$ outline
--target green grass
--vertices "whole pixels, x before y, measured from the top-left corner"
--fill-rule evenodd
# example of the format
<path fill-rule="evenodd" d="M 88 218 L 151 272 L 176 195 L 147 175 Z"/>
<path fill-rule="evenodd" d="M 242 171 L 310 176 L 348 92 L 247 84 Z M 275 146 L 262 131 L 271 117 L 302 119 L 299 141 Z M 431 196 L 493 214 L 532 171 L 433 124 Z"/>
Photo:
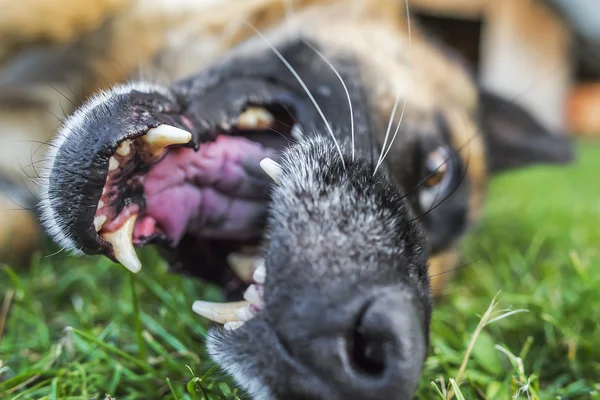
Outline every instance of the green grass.
<path fill-rule="evenodd" d="M 512 399 L 581 399 L 600 398 L 600 162 L 600 144 L 581 143 L 578 163 L 567 168 L 534 168 L 501 176 L 492 183 L 484 219 L 463 245 L 465 268 L 459 270 L 436 306 L 432 326 L 432 356 L 427 360 L 418 398 Z M 198 298 L 220 300 L 218 290 L 196 281 L 168 274 L 164 264 L 148 249 L 143 252 L 144 271 L 133 278 L 125 270 L 100 257 L 80 259 L 63 256 L 40 257 L 28 268 L 0 268 L 0 331 L 7 316 L 0 338 L 0 399 L 104 399 L 107 394 L 120 399 L 233 399 L 244 396 L 219 369 L 214 368 L 204 351 L 205 322 L 191 312 L 191 303 Z"/>

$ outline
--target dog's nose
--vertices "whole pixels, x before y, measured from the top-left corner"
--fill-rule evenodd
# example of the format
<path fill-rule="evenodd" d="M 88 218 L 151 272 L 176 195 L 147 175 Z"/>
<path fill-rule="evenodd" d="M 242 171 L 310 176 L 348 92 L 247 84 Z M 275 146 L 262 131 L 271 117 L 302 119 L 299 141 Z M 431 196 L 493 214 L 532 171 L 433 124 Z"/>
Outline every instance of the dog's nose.
<path fill-rule="evenodd" d="M 321 314 L 321 323 L 313 319 L 314 324 L 308 339 L 297 341 L 291 345 L 292 353 L 332 391 L 328 398 L 351 399 L 411 399 L 415 391 L 426 355 L 427 339 L 427 329 L 423 314 L 412 300 L 412 296 L 401 293 L 386 293 L 385 295 L 374 297 L 361 303 L 351 301 L 355 306 L 346 305 L 342 310 L 329 308 L 329 312 Z"/>

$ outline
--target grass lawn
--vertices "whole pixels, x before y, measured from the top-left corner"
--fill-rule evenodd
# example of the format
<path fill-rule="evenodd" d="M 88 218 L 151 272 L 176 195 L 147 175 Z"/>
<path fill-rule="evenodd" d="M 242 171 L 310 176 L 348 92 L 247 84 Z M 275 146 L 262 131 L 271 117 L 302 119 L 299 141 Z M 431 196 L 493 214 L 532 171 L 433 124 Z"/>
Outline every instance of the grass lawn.
<path fill-rule="evenodd" d="M 484 220 L 464 244 L 464 264 L 436 305 L 432 326 L 432 350 L 424 371 L 418 398 L 493 399 L 585 399 L 600 398 L 600 143 L 581 142 L 578 162 L 567 168 L 534 168 L 497 177 L 491 186 Z M 135 277 L 103 258 L 40 257 L 27 269 L 7 266 L 0 269 L 0 379 L 0 399 L 104 399 L 107 394 L 120 399 L 240 399 L 244 396 L 208 359 L 202 346 L 207 324 L 190 310 L 194 299 L 220 300 L 218 290 L 196 281 L 169 274 L 150 248 L 142 252 L 143 271 Z"/>

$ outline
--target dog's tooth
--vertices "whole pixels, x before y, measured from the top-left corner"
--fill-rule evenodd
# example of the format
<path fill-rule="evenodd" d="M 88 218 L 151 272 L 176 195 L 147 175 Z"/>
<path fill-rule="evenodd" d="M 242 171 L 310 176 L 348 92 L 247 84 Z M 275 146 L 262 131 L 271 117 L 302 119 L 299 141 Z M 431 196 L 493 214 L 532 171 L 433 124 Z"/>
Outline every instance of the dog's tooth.
<path fill-rule="evenodd" d="M 262 302 L 261 297 L 257 289 L 256 285 L 253 284 L 248 287 L 244 293 L 243 297 L 248 303 L 253 304 L 259 307 L 261 307 Z"/>
<path fill-rule="evenodd" d="M 131 145 L 130 147 L 131 142 L 128 138 L 119 145 L 116 151 L 117 154 L 121 156 L 125 157 L 129 155 L 131 150 Z"/>
<path fill-rule="evenodd" d="M 236 316 L 239 321 L 245 322 L 253 318 L 256 314 L 251 310 L 249 306 L 244 306 L 236 311 Z"/>
<path fill-rule="evenodd" d="M 293 125 L 290 135 L 291 133 L 292 138 L 293 138 L 297 141 L 302 141 L 304 138 L 304 132 L 302 126 L 298 123 L 297 123 Z"/>
<path fill-rule="evenodd" d="M 129 217 L 117 231 L 104 233 L 101 237 L 112 244 L 115 257 L 120 263 L 133 273 L 137 273 L 141 268 L 141 263 L 136 253 L 132 243 L 133 232 L 137 218 L 137 213 Z"/>
<path fill-rule="evenodd" d="M 230 331 L 234 330 L 240 327 L 244 324 L 244 322 L 238 321 L 231 321 L 233 322 L 228 322 L 224 323 L 224 329 Z"/>
<path fill-rule="evenodd" d="M 254 267 L 256 257 L 239 253 L 230 253 L 227 257 L 227 261 L 233 270 L 240 279 L 245 282 L 250 282 L 252 279 L 252 274 Z"/>
<path fill-rule="evenodd" d="M 109 162 L 108 171 L 111 172 L 119 168 L 119 163 L 114 157 L 110 157 L 109 160 Z"/>
<path fill-rule="evenodd" d="M 244 301 L 225 303 L 217 303 L 199 300 L 194 302 L 192 308 L 194 312 L 202 316 L 215 322 L 220 323 L 239 321 L 239 319 L 236 315 L 236 313 L 239 309 L 247 306 L 249 302 Z"/>
<path fill-rule="evenodd" d="M 105 215 L 99 215 L 101 216 L 96 216 L 93 221 L 93 222 L 96 232 L 99 232 L 103 226 L 107 219 L 107 216 Z"/>
<path fill-rule="evenodd" d="M 191 133 L 182 129 L 168 125 L 161 125 L 157 127 L 149 129 L 146 135 L 142 137 L 145 143 L 150 147 L 150 152 L 155 153 L 161 151 L 164 147 L 175 144 L 186 144 L 193 138 Z"/>
<path fill-rule="evenodd" d="M 255 265 L 255 269 L 252 277 L 255 282 L 260 284 L 264 284 L 266 276 L 266 268 L 264 263 L 264 259 L 261 258 L 256 261 Z"/>
<path fill-rule="evenodd" d="M 101 200 L 99 201 L 98 202 L 97 209 L 101 209 L 105 205 L 103 201 Z"/>
<path fill-rule="evenodd" d="M 279 178 L 281 174 L 281 166 L 276 162 L 269 158 L 264 158 L 260 163 L 261 168 L 272 178 L 274 182 L 278 183 L 279 182 Z"/>
<path fill-rule="evenodd" d="M 262 130 L 267 129 L 271 127 L 274 121 L 274 116 L 270 112 L 265 109 L 261 107 L 249 107 L 239 116 L 236 124 L 239 129 L 246 130 Z"/>

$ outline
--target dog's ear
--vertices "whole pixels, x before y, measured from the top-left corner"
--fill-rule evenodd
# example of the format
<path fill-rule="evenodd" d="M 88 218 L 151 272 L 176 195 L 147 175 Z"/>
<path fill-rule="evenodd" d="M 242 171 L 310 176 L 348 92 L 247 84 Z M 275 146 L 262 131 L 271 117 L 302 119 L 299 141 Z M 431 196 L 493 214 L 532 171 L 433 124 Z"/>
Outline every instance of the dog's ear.
<path fill-rule="evenodd" d="M 497 95 L 480 90 L 481 132 L 485 139 L 488 156 L 488 167 L 492 173 L 539 163 L 544 164 L 562 164 L 571 162 L 574 158 L 574 150 L 571 141 L 566 134 L 551 131 L 534 118 L 530 113 L 520 106 Z"/>

